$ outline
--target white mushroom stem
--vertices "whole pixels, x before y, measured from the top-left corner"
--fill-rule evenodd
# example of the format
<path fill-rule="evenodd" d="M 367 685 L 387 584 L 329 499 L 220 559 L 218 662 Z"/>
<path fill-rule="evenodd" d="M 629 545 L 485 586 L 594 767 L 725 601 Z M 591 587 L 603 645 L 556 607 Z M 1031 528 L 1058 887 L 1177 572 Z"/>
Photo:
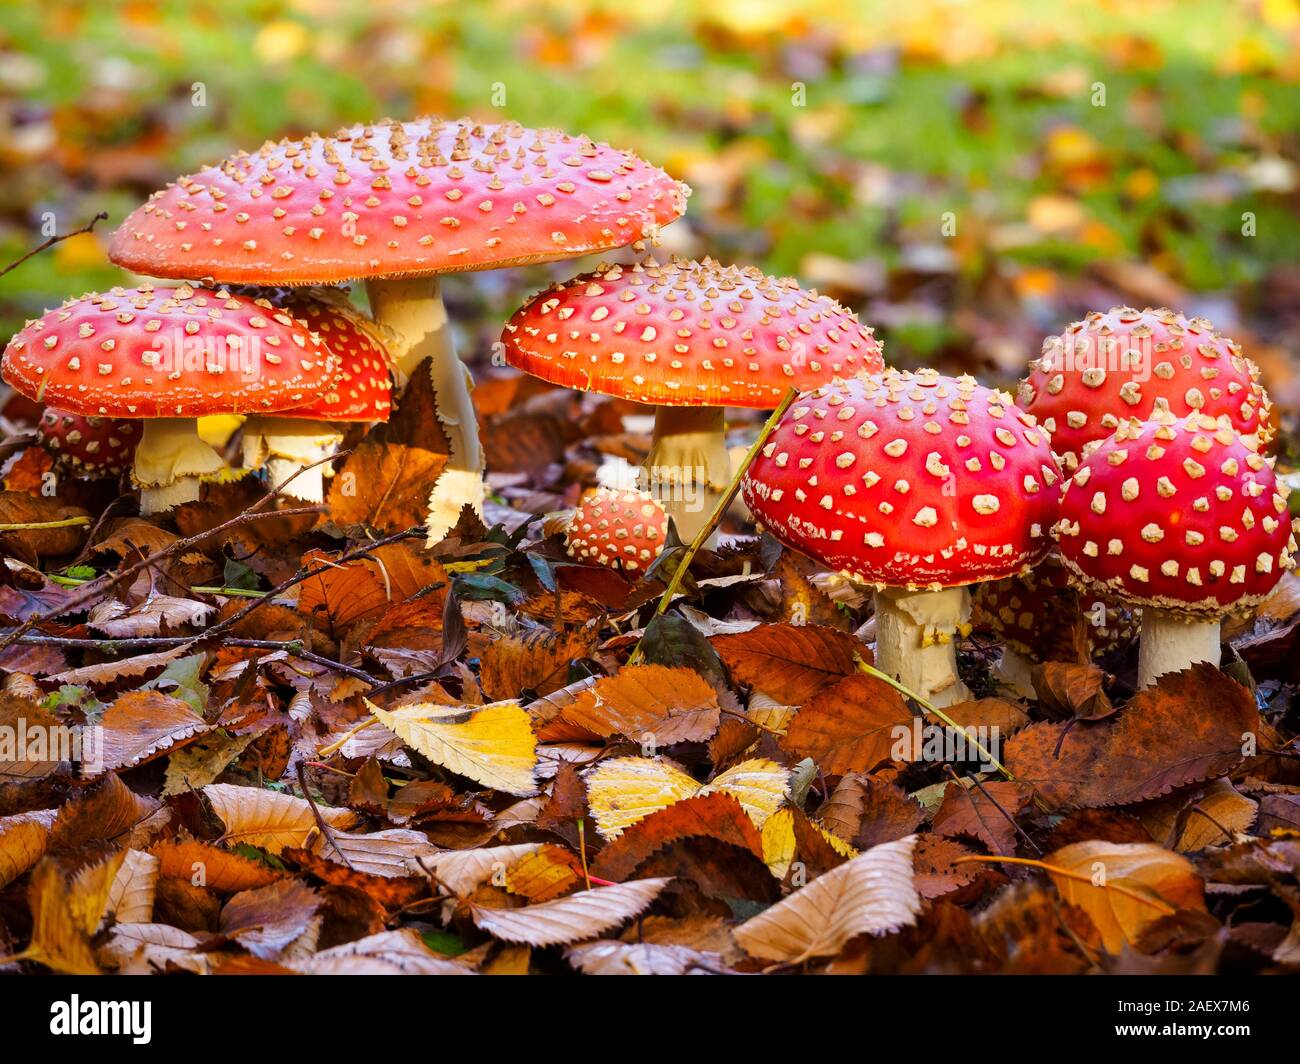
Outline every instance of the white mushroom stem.
<path fill-rule="evenodd" d="M 875 597 L 876 638 L 875 667 L 897 679 L 903 686 L 940 708 L 967 700 L 972 696 L 957 674 L 956 637 L 969 631 L 970 595 L 966 586 L 935 591 L 908 591 L 892 588 L 878 590 Z"/>
<path fill-rule="evenodd" d="M 321 502 L 324 497 L 324 477 L 329 468 L 323 461 L 336 451 L 344 436 L 332 423 L 312 419 L 266 416 L 255 416 L 248 419 L 244 426 L 243 441 L 243 458 L 245 469 L 255 469 L 265 465 L 271 486 L 286 483 L 282 494 L 308 502 Z"/>
<path fill-rule="evenodd" d="M 674 521 L 681 540 L 690 543 L 707 522 L 730 480 L 731 465 L 725 442 L 725 419 L 723 409 L 715 407 L 665 407 L 657 407 L 652 446 L 643 466 L 649 482 L 647 488 Z"/>
<path fill-rule="evenodd" d="M 134 457 L 133 480 L 141 490 L 140 512 L 146 516 L 162 512 L 181 504 L 199 500 L 201 478 L 214 474 L 226 467 L 223 460 L 212 447 L 200 438 L 196 419 L 159 418 L 144 420 L 142 435 Z"/>
<path fill-rule="evenodd" d="M 1022 698 L 1035 698 L 1036 693 L 1032 683 L 1032 671 L 1034 664 L 1031 660 L 1007 645 L 1003 650 L 1000 660 L 993 671 L 994 677 L 998 683 Z"/>
<path fill-rule="evenodd" d="M 432 380 L 437 400 L 437 414 L 450 443 L 449 461 L 431 491 L 426 522 L 429 546 L 441 540 L 456 523 L 463 507 L 468 504 L 481 516 L 485 494 L 483 453 L 479 444 L 477 418 L 469 395 L 474 383 L 469 372 L 456 355 L 450 326 L 437 277 L 413 277 L 367 281 L 367 290 L 374 320 L 391 331 L 390 354 L 398 371 L 398 383 L 402 385 L 425 358 L 430 359 Z"/>
<path fill-rule="evenodd" d="M 1220 621 L 1218 617 L 1208 620 L 1148 607 L 1143 608 L 1139 649 L 1138 688 L 1151 687 L 1161 675 L 1186 669 L 1196 662 L 1207 662 L 1217 667 L 1221 662 Z"/>

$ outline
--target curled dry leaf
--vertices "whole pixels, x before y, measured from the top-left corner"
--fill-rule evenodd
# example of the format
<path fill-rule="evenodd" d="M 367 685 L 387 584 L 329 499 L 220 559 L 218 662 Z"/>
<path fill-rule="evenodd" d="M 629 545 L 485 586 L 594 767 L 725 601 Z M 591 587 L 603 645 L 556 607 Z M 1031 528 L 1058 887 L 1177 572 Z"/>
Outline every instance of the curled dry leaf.
<path fill-rule="evenodd" d="M 639 914 L 654 901 L 671 880 L 665 877 L 631 881 L 582 891 L 557 900 L 518 909 L 490 909 L 471 903 L 469 909 L 475 924 L 482 930 L 503 941 L 526 943 L 533 946 L 559 945 L 594 938 Z"/>
<path fill-rule="evenodd" d="M 1060 662 L 1046 662 L 1035 666 L 1031 670 L 1032 685 L 1041 703 L 1056 716 L 1063 718 L 1099 719 L 1114 713 L 1114 708 L 1104 690 L 1105 672 L 1096 665 Z"/>
<path fill-rule="evenodd" d="M 277 854 L 287 847 L 302 847 L 310 834 L 319 830 L 311 807 L 305 799 L 261 789 L 224 784 L 212 784 L 202 790 L 226 830 L 221 839 L 229 845 L 241 843 L 257 846 Z M 359 824 L 359 817 L 350 810 L 318 805 L 316 809 L 331 828 L 345 830 Z"/>
<path fill-rule="evenodd" d="M 32 919 L 31 940 L 25 956 L 59 973 L 79 975 L 97 974 L 99 970 L 89 941 L 100 923 L 113 883 L 127 851 L 119 850 L 106 856 L 101 855 L 77 869 L 70 861 L 45 857 L 32 872 L 27 893 Z"/>
<path fill-rule="evenodd" d="M 1213 781 L 1207 785 L 1151 803 L 1141 809 L 1139 815 L 1142 823 L 1153 839 L 1162 845 L 1182 853 L 1196 852 L 1210 846 L 1229 845 L 1236 841 L 1236 834 L 1248 832 L 1255 820 L 1260 805 L 1237 791 L 1227 778 Z"/>
<path fill-rule="evenodd" d="M 821 824 L 843 841 L 863 849 L 910 835 L 925 820 L 925 812 L 921 805 L 896 784 L 855 773 L 845 775 L 828 798 L 817 810 Z"/>
<path fill-rule="evenodd" d="M 0 888 L 7 886 L 34 865 L 45 854 L 50 827 L 56 815 L 53 809 L 23 813 L 0 819 Z"/>
<path fill-rule="evenodd" d="M 597 644 L 599 636 L 599 626 L 595 623 L 576 629 L 566 629 L 556 633 L 542 627 L 525 634 L 495 637 L 488 645 L 482 657 L 480 678 L 484 692 L 492 699 L 518 698 L 522 692 L 532 692 L 542 697 L 567 685 L 570 662 L 589 656 Z"/>
<path fill-rule="evenodd" d="M 913 881 L 913 852 L 915 837 L 911 837 L 880 845 L 827 872 L 734 930 L 735 942 L 753 957 L 785 963 L 796 963 L 812 957 L 836 955 L 849 939 L 861 934 L 884 934 L 915 923 L 922 902 Z"/>
<path fill-rule="evenodd" d="M 1126 944 L 1132 945 L 1150 925 L 1180 909 L 1205 910 L 1202 882 L 1190 860 L 1154 844 L 1119 844 L 1081 841 L 1053 852 L 1044 859 L 1046 864 L 1083 876 L 1082 880 L 1048 872 L 1062 897 L 1088 914 L 1100 933 L 1106 951 L 1118 954 Z"/>
<path fill-rule="evenodd" d="M 165 971 L 170 967 L 197 974 L 208 974 L 211 969 L 210 955 L 201 951 L 202 944 L 199 939 L 181 929 L 162 923 L 117 924 L 109 932 L 110 938 L 99 951 L 99 960 L 107 967 L 115 968 L 124 973 L 142 974 Z"/>
<path fill-rule="evenodd" d="M 130 849 L 126 853 L 116 876 L 111 884 L 102 919 L 104 921 L 112 920 L 117 923 L 149 923 L 152 919 L 154 902 L 160 863 L 155 856 L 140 850 Z"/>
<path fill-rule="evenodd" d="M 310 931 L 321 903 L 320 895 L 313 889 L 293 880 L 283 879 L 267 886 L 236 894 L 221 910 L 220 931 L 262 960 L 275 960 L 294 941 Z"/>
<path fill-rule="evenodd" d="M 445 706 L 429 703 L 405 706 L 390 712 L 367 701 L 367 705 L 377 720 L 423 756 L 442 767 L 499 791 L 520 795 L 535 794 L 536 739 L 529 716 L 517 702 L 500 702 L 481 707 Z"/>
<path fill-rule="evenodd" d="M 1112 718 L 1095 722 L 1034 724 L 1009 739 L 1004 762 L 1015 777 L 1032 785 L 1049 805 L 1090 807 L 1123 804 L 1160 797 L 1179 787 L 1227 773 L 1244 759 L 1247 737 L 1260 734 L 1260 715 L 1250 692 L 1213 666 L 1201 663 L 1182 672 L 1163 675 L 1155 686 L 1141 692 Z"/>
<path fill-rule="evenodd" d="M 715 636 L 709 641 L 735 680 L 762 691 L 784 705 L 801 705 L 826 688 L 857 671 L 855 656 L 868 663 L 872 661 L 869 649 L 856 637 L 837 629 L 814 625 L 768 624 L 737 634 Z"/>

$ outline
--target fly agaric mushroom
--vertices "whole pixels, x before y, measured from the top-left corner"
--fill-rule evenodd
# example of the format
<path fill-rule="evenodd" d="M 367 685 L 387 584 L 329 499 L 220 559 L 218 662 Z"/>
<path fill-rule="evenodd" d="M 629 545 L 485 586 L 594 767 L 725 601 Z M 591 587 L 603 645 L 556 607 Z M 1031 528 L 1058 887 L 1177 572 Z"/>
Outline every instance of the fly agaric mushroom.
<path fill-rule="evenodd" d="M 774 430 L 741 484 L 745 502 L 767 530 L 794 548 L 876 588 L 877 667 L 935 705 L 948 705 L 970 696 L 957 674 L 954 635 L 969 630 L 969 585 L 1025 571 L 1044 557 L 1051 546 L 1049 531 L 1057 515 L 1059 470 L 1044 433 L 1005 394 L 981 386 L 968 376 L 949 378 L 927 369 L 916 373 L 891 371 L 836 381 L 799 397 Z"/>
<path fill-rule="evenodd" d="M 566 536 L 566 547 L 570 556 L 594 561 L 599 564 L 632 572 L 648 567 L 664 548 L 668 516 L 652 495 L 638 491 L 601 489 L 578 506 L 570 520 Z"/>
<path fill-rule="evenodd" d="M 707 259 L 700 261 L 649 262 L 632 266 L 606 265 L 537 294 L 510 319 L 502 336 L 507 362 L 549 382 L 581 390 L 591 390 L 656 406 L 653 446 L 643 466 L 651 491 L 673 518 L 682 537 L 689 540 L 703 527 L 731 477 L 723 408 L 730 406 L 766 408 L 776 407 L 789 386 L 806 389 L 840 376 L 883 369 L 880 344 L 856 316 L 828 297 L 802 290 L 792 279 L 774 279 L 751 267 L 724 266 Z"/>
<path fill-rule="evenodd" d="M 1049 554 L 1037 568 L 1021 574 L 981 584 L 972 595 L 972 622 L 975 629 L 991 632 L 1003 641 L 1003 653 L 994 671 L 995 678 L 1021 697 L 1035 697 L 1030 673 L 1034 664 L 1055 660 L 1071 660 L 1075 627 L 1081 618 L 1085 623 L 1091 653 L 1102 656 L 1134 639 L 1139 631 L 1131 612 L 1110 598 L 1094 595 L 1084 598 L 1072 584 L 1069 571 L 1055 553 Z"/>
<path fill-rule="evenodd" d="M 1051 435 L 1054 448 L 1067 472 L 1073 472 L 1087 443 L 1106 438 L 1129 416 L 1144 420 L 1164 410 L 1179 418 L 1197 412 L 1212 416 L 1226 415 L 1241 434 L 1258 436 L 1262 445 L 1270 438 L 1269 399 L 1258 381 L 1259 370 L 1234 341 L 1221 335 L 1205 318 L 1189 318 L 1165 308 L 1140 310 L 1118 306 L 1105 313 L 1092 312 L 1083 320 L 1069 325 L 1061 335 L 1045 338 L 1040 358 L 1031 363 L 1031 374 L 1021 383 L 1017 401 L 1022 408 L 1035 416 Z"/>
<path fill-rule="evenodd" d="M 318 336 L 336 360 L 337 372 L 330 385 L 309 404 L 281 412 L 251 416 L 243 427 L 244 464 L 248 468 L 266 466 L 272 485 L 289 480 L 284 492 L 304 501 L 319 502 L 323 499 L 324 460 L 336 450 L 343 438 L 341 423 L 386 421 L 392 409 L 388 357 L 377 326 L 353 307 L 344 292 L 335 288 L 302 288 L 243 292 L 268 310 L 281 309 Z"/>
<path fill-rule="evenodd" d="M 102 417 L 97 415 L 86 416 L 46 407 L 37 426 L 37 442 L 55 459 L 55 464 L 77 476 L 93 479 L 116 477 L 131 466 L 139 436 L 139 425 L 132 421 Z"/>
<path fill-rule="evenodd" d="M 425 358 L 430 358 L 440 417 L 451 443 L 451 456 L 430 497 L 429 542 L 442 538 L 467 504 L 482 512 L 483 462 L 467 371 L 456 358 L 438 276 L 574 257 L 655 238 L 659 228 L 683 214 L 689 189 L 634 155 L 554 130 L 425 118 L 357 126 L 330 136 L 272 142 L 180 179 L 132 213 L 114 235 L 108 255 L 115 263 L 155 277 L 211 277 L 220 282 L 271 285 L 329 284 L 364 278 L 375 319 L 394 333 L 392 357 L 404 380 Z"/>
<path fill-rule="evenodd" d="M 1287 490 L 1274 476 L 1273 460 L 1260 454 L 1254 441 L 1235 430 L 1226 415 L 1216 419 L 1198 413 L 1179 420 L 1167 413 L 1152 421 L 1124 420 L 1114 434 L 1088 451 L 1065 487 L 1056 532 L 1062 559 L 1082 585 L 1142 607 L 1142 632 L 1139 653 L 1139 686 L 1150 686 L 1161 674 L 1180 671 L 1199 661 L 1220 664 L 1220 618 L 1260 603 L 1294 561 L 1295 541 L 1286 502 Z"/>
<path fill-rule="evenodd" d="M 78 297 L 30 322 L 12 338 L 3 355 L 3 379 L 27 397 L 82 415 L 143 421 L 132 477 L 141 489 L 141 513 L 152 514 L 198 498 L 200 480 L 225 468 L 221 457 L 198 436 L 196 419 L 203 415 L 285 409 L 313 401 L 334 376 L 330 356 L 317 336 L 282 312 L 270 313 L 248 299 L 187 285 L 173 289 L 146 285 L 134 290 L 117 289 Z"/>

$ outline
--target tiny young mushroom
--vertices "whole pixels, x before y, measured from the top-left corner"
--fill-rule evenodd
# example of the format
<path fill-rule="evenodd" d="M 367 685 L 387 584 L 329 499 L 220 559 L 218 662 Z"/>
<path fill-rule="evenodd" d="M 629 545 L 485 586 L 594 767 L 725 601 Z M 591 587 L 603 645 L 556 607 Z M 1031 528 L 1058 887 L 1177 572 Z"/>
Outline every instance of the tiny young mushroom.
<path fill-rule="evenodd" d="M 1198 412 L 1214 417 L 1226 415 L 1241 434 L 1258 436 L 1261 446 L 1270 439 L 1269 400 L 1259 382 L 1259 370 L 1234 341 L 1220 334 L 1205 318 L 1190 318 L 1165 308 L 1140 310 L 1118 306 L 1105 313 L 1094 312 L 1067 327 L 1062 334 L 1047 337 L 1028 377 L 1021 384 L 1016 402 L 1051 434 L 1053 447 L 1067 473 L 1074 470 L 1086 444 L 1106 438 L 1127 418 L 1147 419 L 1165 410 L 1180 418 Z"/>
<path fill-rule="evenodd" d="M 808 389 L 836 377 L 883 368 L 880 344 L 856 316 L 831 299 L 800 288 L 794 280 L 769 278 L 753 267 L 724 266 L 708 259 L 701 261 L 644 262 L 633 266 L 605 265 L 537 294 L 509 319 L 502 338 L 508 363 L 554 384 L 602 393 L 655 406 L 654 442 L 643 467 L 648 486 L 674 520 L 679 536 L 689 541 L 703 527 L 730 479 L 730 459 L 725 443 L 724 407 L 775 408 L 789 387 Z"/>
<path fill-rule="evenodd" d="M 956 671 L 955 635 L 969 631 L 969 585 L 1019 573 L 1041 561 L 1051 547 L 1050 529 L 1057 515 L 1059 470 L 1044 433 L 1005 394 L 981 386 L 968 376 L 949 378 L 927 369 L 914 373 L 893 370 L 836 381 L 798 397 L 748 471 L 741 490 L 755 518 L 779 539 L 851 577 L 874 585 L 877 625 L 876 666 L 934 705 L 945 706 L 970 697 Z"/>
<path fill-rule="evenodd" d="M 570 258 L 652 239 L 684 212 L 689 189 L 633 154 L 550 129 L 425 118 L 408 122 L 382 121 L 326 135 L 269 143 L 183 178 L 153 196 L 127 218 L 111 239 L 109 257 L 117 264 L 154 277 L 212 278 L 223 283 L 300 286 L 365 279 L 374 318 L 393 332 L 392 356 L 403 380 L 428 357 L 441 421 L 451 444 L 450 460 L 431 492 L 427 525 L 431 544 L 443 537 L 467 504 L 480 512 L 484 496 L 483 461 L 467 371 L 456 356 L 438 277 L 444 275 Z"/>
<path fill-rule="evenodd" d="M 391 411 L 391 383 L 387 353 L 376 325 L 353 307 L 342 290 L 330 288 L 302 288 L 243 292 L 269 311 L 285 314 L 317 335 L 336 360 L 336 374 L 330 384 L 307 405 L 275 413 L 250 416 L 242 429 L 245 468 L 266 467 L 271 485 L 287 482 L 283 493 L 305 501 L 320 502 L 323 498 L 323 479 L 327 471 L 326 460 L 343 440 L 342 424 L 387 421 Z"/>
<path fill-rule="evenodd" d="M 1296 545 L 1286 501 L 1287 489 L 1274 475 L 1273 460 L 1261 455 L 1254 440 L 1238 432 L 1227 418 L 1197 414 L 1181 419 L 1165 413 L 1153 421 L 1124 420 L 1115 433 L 1088 451 L 1065 487 L 1056 532 L 1062 559 L 1082 585 L 1143 608 L 1138 681 L 1145 688 L 1165 673 L 1180 671 L 1197 662 L 1220 663 L 1220 621 L 1228 613 L 1243 612 L 1262 601 L 1293 562 Z"/>
<path fill-rule="evenodd" d="M 650 494 L 633 490 L 600 489 L 579 505 L 570 518 L 565 538 L 567 552 L 572 557 L 594 561 L 607 567 L 634 572 L 648 568 L 664 548 L 668 517 L 664 510 Z"/>
<path fill-rule="evenodd" d="M 327 349 L 305 325 L 269 317 L 264 308 L 245 298 L 186 285 L 173 289 L 145 285 L 135 290 L 119 289 L 76 297 L 28 324 L 10 340 L 3 356 L 3 380 L 28 397 L 81 415 L 141 421 L 142 428 L 133 463 L 133 480 L 141 489 L 141 512 L 147 516 L 199 498 L 200 482 L 226 468 L 220 456 L 198 434 L 197 419 L 203 415 L 281 410 L 310 402 L 327 387 L 335 371 Z"/>
<path fill-rule="evenodd" d="M 135 421 L 110 418 L 95 415 L 87 416 L 53 408 L 45 408 L 37 428 L 37 441 L 54 459 L 56 467 L 64 469 L 76 476 L 88 479 L 114 478 L 131 467 L 141 428 Z"/>
<path fill-rule="evenodd" d="M 1089 653 L 1100 657 L 1134 640 L 1139 630 L 1133 613 L 1109 597 L 1094 595 L 1083 596 L 1072 584 L 1069 571 L 1054 552 L 1036 568 L 1025 573 L 981 584 L 972 595 L 972 622 L 975 630 L 991 632 L 1003 642 L 1003 652 L 994 671 L 994 678 L 1020 696 L 1030 698 L 1036 695 L 1030 678 L 1032 667 L 1045 661 L 1073 661 L 1075 630 L 1080 621 L 1084 622 Z"/>

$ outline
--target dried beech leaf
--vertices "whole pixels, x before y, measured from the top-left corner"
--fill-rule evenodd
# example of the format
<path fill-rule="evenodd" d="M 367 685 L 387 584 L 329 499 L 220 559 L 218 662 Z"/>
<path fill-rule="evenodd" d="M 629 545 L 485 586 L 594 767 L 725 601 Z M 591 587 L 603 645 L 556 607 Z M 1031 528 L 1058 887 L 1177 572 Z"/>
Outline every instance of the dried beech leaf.
<path fill-rule="evenodd" d="M 471 903 L 469 907 L 472 918 L 479 928 L 499 939 L 539 946 L 573 943 L 596 937 L 644 911 L 671 880 L 665 877 L 639 880 L 586 890 L 549 902 L 517 909 L 490 909 Z"/>
<path fill-rule="evenodd" d="M 827 775 L 869 771 L 890 758 L 897 741 L 900 727 L 911 735 L 913 717 L 902 697 L 893 687 L 878 678 L 864 674 L 856 674 L 822 690 L 796 713 L 780 742 L 781 748 L 799 757 L 811 757 Z"/>
<path fill-rule="evenodd" d="M 311 807 L 305 799 L 261 789 L 223 784 L 212 784 L 202 790 L 226 830 L 221 839 L 229 844 L 242 843 L 260 847 L 277 854 L 286 847 L 302 847 L 310 833 L 318 830 Z M 359 818 L 350 810 L 317 805 L 317 809 L 329 827 L 344 830 L 358 824 Z"/>
<path fill-rule="evenodd" d="M 115 700 L 104 713 L 100 721 L 103 737 L 102 770 L 113 771 L 140 765 L 194 740 L 210 729 L 204 720 L 185 701 L 154 690 L 128 692 Z M 83 764 L 83 773 L 88 773 L 88 767 Z"/>
<path fill-rule="evenodd" d="M 560 711 L 554 723 L 577 728 L 594 737 L 604 738 L 620 735 L 642 743 L 649 734 L 657 746 L 667 746 L 678 742 L 705 741 L 717 731 L 721 715 L 716 692 L 695 670 L 682 667 L 670 668 L 658 665 L 638 665 L 625 668 L 613 676 L 602 678 L 578 694 L 574 701 Z"/>
<path fill-rule="evenodd" d="M 861 934 L 883 934 L 914 924 L 922 903 L 913 881 L 913 849 L 916 837 L 911 837 L 877 846 L 819 877 L 734 930 L 735 942 L 753 957 L 794 964 L 811 957 L 836 955 L 849 939 Z"/>

